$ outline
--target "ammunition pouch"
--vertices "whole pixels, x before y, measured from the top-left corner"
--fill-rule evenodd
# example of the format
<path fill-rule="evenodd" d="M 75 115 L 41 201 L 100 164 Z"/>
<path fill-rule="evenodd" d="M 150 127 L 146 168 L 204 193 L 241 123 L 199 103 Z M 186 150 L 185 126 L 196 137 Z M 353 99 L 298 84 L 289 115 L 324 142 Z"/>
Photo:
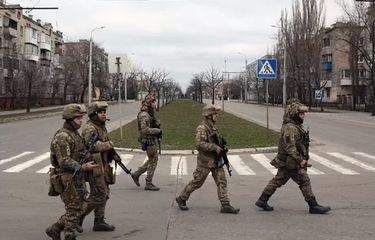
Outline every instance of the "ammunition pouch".
<path fill-rule="evenodd" d="M 286 163 L 285 165 L 285 162 L 279 159 L 277 155 L 270 163 L 270 164 L 276 168 L 285 167 Z"/>
<path fill-rule="evenodd" d="M 56 169 L 52 167 L 51 167 L 49 172 L 50 178 L 50 183 L 49 187 L 48 196 L 59 196 L 64 190 L 64 186 L 61 180 L 61 175 L 57 173 Z"/>
<path fill-rule="evenodd" d="M 297 169 L 298 165 L 297 161 L 294 159 L 290 157 L 288 157 L 286 163 L 286 169 L 289 170 L 293 170 Z"/>
<path fill-rule="evenodd" d="M 139 141 L 141 145 L 141 149 L 144 151 L 146 151 L 148 146 L 152 146 L 153 145 L 151 141 L 147 139 L 143 139 L 139 138 L 138 142 Z"/>

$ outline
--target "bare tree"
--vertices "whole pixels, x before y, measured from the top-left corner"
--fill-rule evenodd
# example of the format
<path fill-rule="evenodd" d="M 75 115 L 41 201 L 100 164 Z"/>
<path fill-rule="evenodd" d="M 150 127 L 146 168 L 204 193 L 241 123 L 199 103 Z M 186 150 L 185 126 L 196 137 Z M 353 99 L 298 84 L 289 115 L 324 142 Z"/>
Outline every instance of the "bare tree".
<path fill-rule="evenodd" d="M 211 93 L 212 100 L 212 104 L 214 104 L 215 100 L 215 91 L 216 89 L 221 83 L 223 81 L 221 72 L 217 69 L 213 67 L 211 67 L 205 71 L 205 80 L 204 84 L 210 89 Z"/>

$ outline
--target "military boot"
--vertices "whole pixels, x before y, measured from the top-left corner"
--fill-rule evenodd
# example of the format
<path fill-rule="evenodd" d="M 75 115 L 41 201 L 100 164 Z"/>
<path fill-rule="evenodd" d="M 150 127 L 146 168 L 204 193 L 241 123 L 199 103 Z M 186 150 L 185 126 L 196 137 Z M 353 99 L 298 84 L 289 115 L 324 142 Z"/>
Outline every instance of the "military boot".
<path fill-rule="evenodd" d="M 228 203 L 225 204 L 223 204 L 220 211 L 221 213 L 225 213 L 238 214 L 240 210 L 241 209 L 235 208 Z"/>
<path fill-rule="evenodd" d="M 94 222 L 93 231 L 113 231 L 115 230 L 115 226 L 107 223 L 104 221 L 104 217 L 98 217 L 100 218 L 95 217 Z"/>
<path fill-rule="evenodd" d="M 181 210 L 185 211 L 189 209 L 186 204 L 186 200 L 184 200 L 180 197 L 178 197 L 177 196 L 176 201 L 178 205 Z"/>
<path fill-rule="evenodd" d="M 137 171 L 133 173 L 131 173 L 131 176 L 133 180 L 138 187 L 140 186 L 139 179 L 139 178 L 141 174 Z"/>
<path fill-rule="evenodd" d="M 312 198 L 308 201 L 307 202 L 309 206 L 309 213 L 314 214 L 324 214 L 330 211 L 332 209 L 328 206 L 322 206 L 318 204 L 315 198 Z"/>
<path fill-rule="evenodd" d="M 60 234 L 63 229 L 63 228 L 60 224 L 56 223 L 46 229 L 46 231 L 45 231 L 48 236 L 53 240 L 61 240 L 61 238 Z"/>
<path fill-rule="evenodd" d="M 256 202 L 255 205 L 261 208 L 265 211 L 272 211 L 275 209 L 271 206 L 267 204 L 268 201 L 271 196 L 272 195 L 267 194 L 263 192 L 259 198 Z"/>
<path fill-rule="evenodd" d="M 145 188 L 144 188 L 145 190 L 154 191 L 159 191 L 160 189 L 160 188 L 155 186 L 155 185 L 150 182 L 146 182 Z"/>

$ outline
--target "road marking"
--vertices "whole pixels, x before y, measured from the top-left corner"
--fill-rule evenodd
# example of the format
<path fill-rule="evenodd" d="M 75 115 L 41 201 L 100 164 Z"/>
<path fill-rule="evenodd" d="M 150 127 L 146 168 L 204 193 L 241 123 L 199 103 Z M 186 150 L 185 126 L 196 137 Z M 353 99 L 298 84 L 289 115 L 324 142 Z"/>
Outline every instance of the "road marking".
<path fill-rule="evenodd" d="M 366 157 L 372 159 L 374 159 L 375 161 L 375 156 L 370 155 L 362 152 L 354 152 L 354 154 Z"/>
<path fill-rule="evenodd" d="M 186 156 L 172 156 L 171 163 L 171 167 L 170 174 L 172 175 L 176 175 L 180 176 L 187 175 L 187 163 Z"/>
<path fill-rule="evenodd" d="M 308 166 L 307 171 L 310 175 L 321 175 L 325 174 L 324 172 L 320 171 L 320 170 L 313 167 L 309 167 Z"/>
<path fill-rule="evenodd" d="M 45 167 L 37 171 L 36 172 L 36 173 L 40 173 L 44 174 L 49 172 L 49 171 L 52 166 L 50 163 L 49 165 L 48 165 Z"/>
<path fill-rule="evenodd" d="M 47 152 L 43 154 L 36 157 L 32 159 L 22 163 L 14 166 L 3 171 L 4 172 L 13 173 L 22 171 L 27 168 L 31 167 L 33 165 L 43 161 L 49 158 L 50 156 L 50 152 Z"/>
<path fill-rule="evenodd" d="M 312 160 L 313 160 L 333 170 L 343 174 L 346 175 L 354 175 L 358 174 L 357 172 L 344 167 L 341 165 L 333 162 L 325 158 L 320 156 L 313 153 L 309 153 Z"/>
<path fill-rule="evenodd" d="M 326 154 L 328 154 L 335 157 L 350 163 L 354 165 L 358 166 L 362 168 L 370 171 L 375 172 L 375 167 L 365 163 L 361 162 L 356 159 L 345 155 L 338 152 L 329 152 Z"/>
<path fill-rule="evenodd" d="M 8 162 L 10 162 L 14 160 L 33 153 L 35 152 L 27 151 L 25 152 L 24 152 L 18 155 L 5 159 L 0 160 L 0 165 L 4 164 Z"/>
<path fill-rule="evenodd" d="M 228 155 L 228 157 L 230 164 L 235 170 L 239 175 L 255 175 L 257 174 L 244 163 L 239 155 Z"/>
<path fill-rule="evenodd" d="M 269 159 L 263 154 L 251 154 L 250 156 L 258 162 L 265 168 L 269 171 L 274 175 L 276 175 L 277 171 L 277 169 L 273 167 L 270 163 L 270 159 Z"/>

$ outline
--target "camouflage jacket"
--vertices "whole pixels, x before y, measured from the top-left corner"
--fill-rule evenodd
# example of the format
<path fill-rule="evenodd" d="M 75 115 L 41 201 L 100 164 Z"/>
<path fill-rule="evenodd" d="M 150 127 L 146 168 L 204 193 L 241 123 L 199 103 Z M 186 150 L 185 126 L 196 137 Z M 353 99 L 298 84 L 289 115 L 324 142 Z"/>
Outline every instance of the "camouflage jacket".
<path fill-rule="evenodd" d="M 196 149 L 198 150 L 197 161 L 197 165 L 203 167 L 209 168 L 213 168 L 217 167 L 216 160 L 216 151 L 217 145 L 213 143 L 212 139 L 209 137 L 213 134 L 216 133 L 220 136 L 217 129 L 215 127 L 213 123 L 206 119 L 204 119 L 201 123 L 196 129 L 196 139 L 195 137 L 196 145 Z"/>
<path fill-rule="evenodd" d="M 156 116 L 151 116 L 147 110 L 142 109 L 138 114 L 137 119 L 138 121 L 139 139 L 140 142 L 146 141 L 148 146 L 154 145 L 157 146 L 157 138 L 161 131 L 159 121 L 154 117 Z"/>
<path fill-rule="evenodd" d="M 114 144 L 109 140 L 107 130 L 105 124 L 96 122 L 89 120 L 85 125 L 82 130 L 82 135 L 86 142 L 88 141 L 93 132 L 96 132 L 98 136 L 98 141 L 93 145 L 92 152 L 92 160 L 100 166 L 94 169 L 94 176 L 101 175 L 108 170 L 108 163 L 113 159 L 108 159 L 109 156 L 108 151 L 112 149 Z"/>
<path fill-rule="evenodd" d="M 62 128 L 57 131 L 54 136 L 52 140 L 50 145 L 51 157 L 51 164 L 56 168 L 64 172 L 69 172 L 73 173 L 76 166 L 79 165 L 80 155 L 84 148 L 84 142 L 83 138 L 79 135 L 78 131 L 74 129 L 69 124 L 65 122 Z"/>
<path fill-rule="evenodd" d="M 292 169 L 296 168 L 297 164 L 303 160 L 302 150 L 304 138 L 306 133 L 303 129 L 303 127 L 301 124 L 297 124 L 294 120 L 290 119 L 284 119 L 284 123 L 281 129 L 281 136 L 279 140 L 278 153 L 277 157 L 283 162 L 290 165 L 288 168 Z"/>

